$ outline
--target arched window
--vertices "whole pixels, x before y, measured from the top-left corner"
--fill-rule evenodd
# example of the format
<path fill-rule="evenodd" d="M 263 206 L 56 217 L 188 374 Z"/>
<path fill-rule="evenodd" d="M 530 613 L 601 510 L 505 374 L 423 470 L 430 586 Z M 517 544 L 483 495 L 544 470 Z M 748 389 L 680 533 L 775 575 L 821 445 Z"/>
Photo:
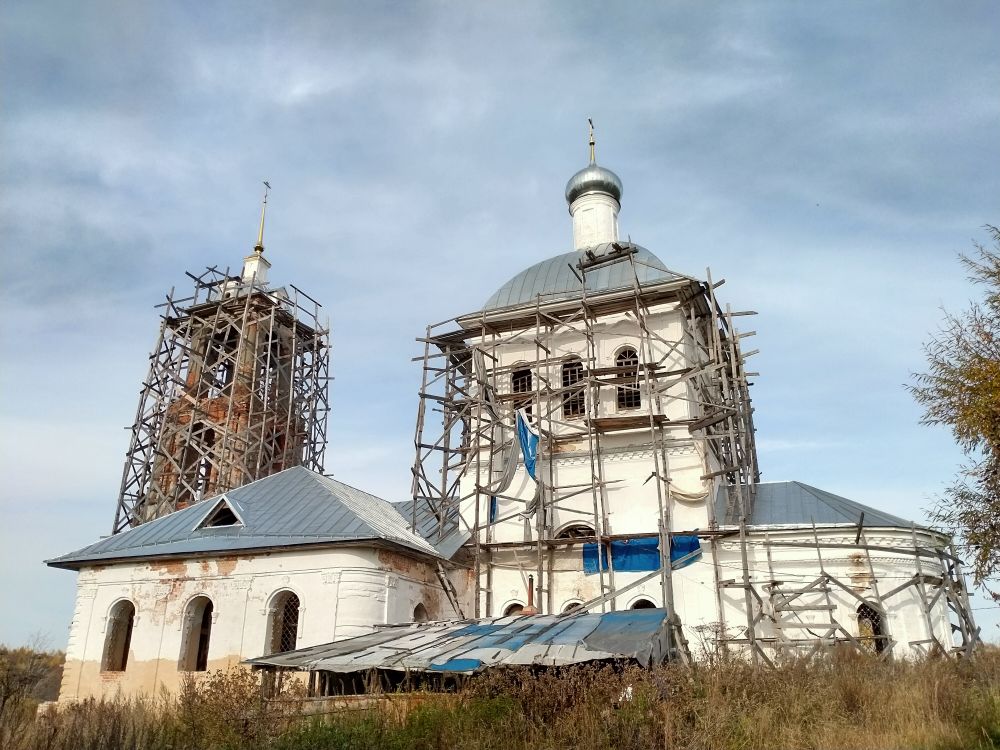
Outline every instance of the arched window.
<path fill-rule="evenodd" d="M 181 656 L 179 662 L 179 669 L 185 671 L 203 671 L 207 669 L 209 649 L 214 611 L 214 605 L 208 597 L 200 596 L 192 600 L 185 614 L 184 631 Z"/>
<path fill-rule="evenodd" d="M 863 602 L 857 609 L 859 639 L 868 652 L 880 655 L 885 649 L 888 642 L 884 632 L 881 613 Z"/>
<path fill-rule="evenodd" d="M 593 528 L 587 524 L 583 523 L 576 523 L 568 526 L 558 533 L 556 539 L 573 539 L 594 537 L 595 533 Z"/>
<path fill-rule="evenodd" d="M 617 387 L 617 409 L 633 409 L 641 407 L 641 395 L 639 385 L 639 358 L 635 348 L 628 346 L 621 349 L 616 356 L 615 364 L 618 369 L 617 375 L 621 382 Z"/>
<path fill-rule="evenodd" d="M 562 611 L 564 613 L 570 613 L 581 609 L 582 602 L 576 601 L 571 601 L 564 605 Z"/>
<path fill-rule="evenodd" d="M 645 598 L 641 598 L 632 603 L 630 607 L 631 610 L 647 609 L 656 608 L 656 605 L 650 600 Z"/>
<path fill-rule="evenodd" d="M 275 597 L 272 609 L 272 620 L 270 626 L 270 653 L 276 653 L 295 650 L 297 645 L 300 605 L 300 601 L 297 595 L 290 591 L 283 591 Z"/>
<path fill-rule="evenodd" d="M 511 375 L 511 390 L 512 394 L 533 394 L 533 382 L 532 373 L 529 368 L 514 369 Z M 519 409 L 524 408 L 528 414 L 532 414 L 532 399 L 529 395 L 525 398 L 521 399 L 515 399 L 514 404 L 514 409 Z"/>
<path fill-rule="evenodd" d="M 524 609 L 524 605 L 517 602 L 514 602 L 507 607 L 504 611 L 504 616 L 513 616 L 520 615 Z"/>
<path fill-rule="evenodd" d="M 585 413 L 585 391 L 583 386 L 584 374 L 583 364 L 577 357 L 564 363 L 561 368 L 562 388 L 571 390 L 564 390 L 562 400 L 564 418 L 582 417 Z"/>
<path fill-rule="evenodd" d="M 102 661 L 102 671 L 113 672 L 122 672 L 126 671 L 135 617 L 135 608 L 132 602 L 127 600 L 122 600 L 114 605 L 108 617 L 104 653 Z"/>
<path fill-rule="evenodd" d="M 429 618 L 427 611 L 422 602 L 416 605 L 413 612 L 413 621 L 418 623 L 427 622 Z"/>

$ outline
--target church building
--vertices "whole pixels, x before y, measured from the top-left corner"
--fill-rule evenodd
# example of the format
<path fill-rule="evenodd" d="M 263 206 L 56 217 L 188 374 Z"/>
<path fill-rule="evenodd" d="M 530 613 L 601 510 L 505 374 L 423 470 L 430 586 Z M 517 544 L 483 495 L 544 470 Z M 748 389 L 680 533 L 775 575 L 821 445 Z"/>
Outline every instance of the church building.
<path fill-rule="evenodd" d="M 329 342 L 315 302 L 294 286 L 273 289 L 266 280 L 262 216 L 258 242 L 238 276 L 211 270 L 196 280 L 195 296 L 169 303 L 133 429 L 112 536 L 47 563 L 79 572 L 61 700 L 176 688 L 183 675 L 252 660 L 255 667 L 308 671 L 310 688 L 321 692 L 363 667 L 391 676 L 418 671 L 471 673 L 499 663 L 562 664 L 596 659 L 687 660 L 726 650 L 765 665 L 841 644 L 885 659 L 970 652 L 978 639 L 961 568 L 950 536 L 800 482 L 760 482 L 745 333 L 736 325 L 754 313 L 724 305 L 715 294 L 721 283 L 675 270 L 653 252 L 618 235 L 624 184 L 614 172 L 598 164 L 592 130 L 589 161 L 565 186 L 573 245 L 504 281 L 474 310 L 426 330 L 416 421 L 412 500 L 393 504 L 324 475 Z"/>

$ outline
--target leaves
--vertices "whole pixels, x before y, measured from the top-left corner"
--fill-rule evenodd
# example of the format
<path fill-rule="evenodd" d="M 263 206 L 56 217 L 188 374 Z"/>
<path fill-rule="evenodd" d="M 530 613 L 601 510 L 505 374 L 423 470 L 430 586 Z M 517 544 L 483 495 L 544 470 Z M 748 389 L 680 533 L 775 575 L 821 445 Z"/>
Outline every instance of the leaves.
<path fill-rule="evenodd" d="M 915 399 L 924 409 L 923 424 L 947 425 L 970 460 L 931 512 L 933 518 L 959 534 L 973 557 L 973 572 L 978 585 L 1000 570 L 1000 229 L 989 224 L 986 228 L 994 241 L 991 249 L 977 243 L 975 256 L 959 256 L 970 275 L 970 280 L 984 288 L 984 297 L 960 315 L 946 314 L 942 330 L 924 346 L 929 368 L 925 373 L 914 374 L 915 383 L 908 388 Z"/>

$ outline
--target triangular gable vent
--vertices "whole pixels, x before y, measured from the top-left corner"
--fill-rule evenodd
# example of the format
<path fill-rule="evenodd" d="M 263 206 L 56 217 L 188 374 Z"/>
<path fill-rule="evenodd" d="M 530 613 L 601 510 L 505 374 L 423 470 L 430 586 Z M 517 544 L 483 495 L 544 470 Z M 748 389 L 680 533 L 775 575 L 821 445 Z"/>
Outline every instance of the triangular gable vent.
<path fill-rule="evenodd" d="M 223 496 L 195 528 L 199 529 L 232 527 L 245 525 L 240 517 L 238 513 L 227 498 Z"/>

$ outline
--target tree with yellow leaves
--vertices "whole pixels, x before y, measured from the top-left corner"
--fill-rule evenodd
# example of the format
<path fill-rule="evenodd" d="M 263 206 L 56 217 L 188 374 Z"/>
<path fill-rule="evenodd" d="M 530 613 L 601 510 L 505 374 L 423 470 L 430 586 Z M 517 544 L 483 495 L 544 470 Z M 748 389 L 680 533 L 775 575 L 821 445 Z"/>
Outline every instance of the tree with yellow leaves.
<path fill-rule="evenodd" d="M 984 288 L 984 298 L 959 315 L 947 313 L 942 330 L 925 345 L 928 367 L 926 372 L 917 374 L 909 390 L 924 410 L 923 424 L 948 426 L 968 459 L 954 482 L 947 488 L 932 512 L 933 519 L 957 533 L 971 554 L 976 584 L 982 584 L 1000 571 L 1000 229 L 987 224 L 986 229 L 993 238 L 992 248 L 975 242 L 976 253 L 959 256 L 972 281 Z"/>

